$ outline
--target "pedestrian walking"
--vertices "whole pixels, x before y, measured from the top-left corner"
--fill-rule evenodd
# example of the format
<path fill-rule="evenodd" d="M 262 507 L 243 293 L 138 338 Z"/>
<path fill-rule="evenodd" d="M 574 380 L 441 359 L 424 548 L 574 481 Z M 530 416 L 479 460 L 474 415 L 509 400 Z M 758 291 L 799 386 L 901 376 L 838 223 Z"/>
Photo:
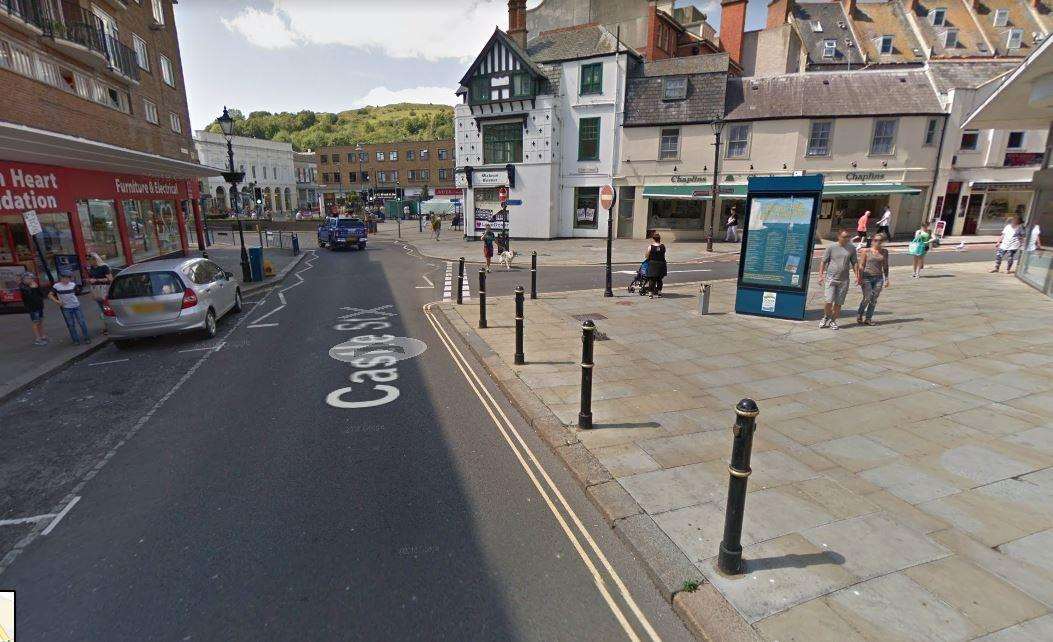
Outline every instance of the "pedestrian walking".
<path fill-rule="evenodd" d="M 857 233 L 860 238 L 860 242 L 863 246 L 868 245 L 868 226 L 871 212 L 867 209 L 859 218 L 857 222 Z"/>
<path fill-rule="evenodd" d="M 112 270 L 101 258 L 97 253 L 90 253 L 89 256 L 88 282 L 91 287 L 92 298 L 97 304 L 102 315 L 104 303 L 107 297 L 109 287 L 113 280 Z"/>
<path fill-rule="evenodd" d="M 886 241 L 890 241 L 891 239 L 890 229 L 892 214 L 890 207 L 886 205 L 881 217 L 876 226 L 876 232 L 884 235 Z"/>
<path fill-rule="evenodd" d="M 662 295 L 663 280 L 667 273 L 666 254 L 666 247 L 661 241 L 661 235 L 653 232 L 650 243 L 645 254 L 646 267 L 647 286 L 650 293 L 650 298 L 654 298 L 657 295 L 660 299 Z"/>
<path fill-rule="evenodd" d="M 59 306 L 73 343 L 77 344 L 82 343 L 87 344 L 91 342 L 89 335 L 85 318 L 78 297 L 80 286 L 72 280 L 72 274 L 68 271 L 62 271 L 58 282 L 53 284 L 48 297 Z"/>
<path fill-rule="evenodd" d="M 1003 258 L 1007 258 L 1007 274 L 1013 273 L 1013 267 L 1015 258 L 1023 243 L 1025 232 L 1021 217 L 1015 215 L 1003 228 L 1000 241 L 995 253 L 995 265 L 991 272 L 995 273 L 999 272 Z"/>
<path fill-rule="evenodd" d="M 869 326 L 875 325 L 872 320 L 877 300 L 884 288 L 890 287 L 888 251 L 884 248 L 885 236 L 882 232 L 873 237 L 871 246 L 859 252 L 858 258 L 860 266 L 859 271 L 863 297 L 857 312 L 857 323 Z"/>
<path fill-rule="evenodd" d="M 483 251 L 485 262 L 485 268 L 486 272 L 490 272 L 491 268 L 491 263 L 494 252 L 494 248 L 495 236 L 489 223 L 486 223 L 482 237 L 483 247 Z"/>
<path fill-rule="evenodd" d="M 850 273 L 854 273 L 856 283 L 861 283 L 856 248 L 850 244 L 850 234 L 848 230 L 840 230 L 836 243 L 827 247 L 821 259 L 819 270 L 819 284 L 824 287 L 824 315 L 819 324 L 820 328 L 838 329 L 837 319 L 847 296 Z"/>
<path fill-rule="evenodd" d="M 44 307 L 44 302 L 47 295 L 46 291 L 32 273 L 26 272 L 21 275 L 18 289 L 25 309 L 29 317 L 34 335 L 34 345 L 39 346 L 47 345 L 48 338 L 43 327 Z"/>
<path fill-rule="evenodd" d="M 726 227 L 725 242 L 738 242 L 737 228 L 738 222 L 738 215 L 735 207 L 733 205 L 730 210 L 730 214 L 726 222 Z"/>
<path fill-rule="evenodd" d="M 437 213 L 432 218 L 431 225 L 433 232 L 435 241 L 439 241 L 440 234 L 441 230 L 441 220 Z"/>
<path fill-rule="evenodd" d="M 913 271 L 912 278 L 920 278 L 920 274 L 924 267 L 925 256 L 929 250 L 933 241 L 933 237 L 930 231 L 930 227 L 928 223 L 923 223 L 920 228 L 916 231 L 914 236 L 908 247 L 908 253 L 913 256 Z"/>

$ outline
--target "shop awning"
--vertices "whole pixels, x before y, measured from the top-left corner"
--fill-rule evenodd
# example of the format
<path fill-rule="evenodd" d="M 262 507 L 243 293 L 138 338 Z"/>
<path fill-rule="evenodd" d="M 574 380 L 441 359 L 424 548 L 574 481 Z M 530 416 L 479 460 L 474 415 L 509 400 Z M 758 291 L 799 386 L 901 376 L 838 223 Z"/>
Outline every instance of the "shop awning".
<path fill-rule="evenodd" d="M 186 179 L 221 175 L 224 170 L 203 165 L 121 147 L 74 136 L 49 131 L 0 120 L 0 159 L 20 162 L 108 172 L 180 179 Z M 194 144 L 187 139 L 188 150 Z"/>
<path fill-rule="evenodd" d="M 898 183 L 829 183 L 824 186 L 823 196 L 861 196 L 891 194 L 919 194 L 922 189 Z M 673 185 L 644 186 L 643 198 L 703 200 L 710 200 L 710 184 L 683 184 Z M 719 185 L 720 198 L 746 198 L 747 186 L 741 184 Z"/>

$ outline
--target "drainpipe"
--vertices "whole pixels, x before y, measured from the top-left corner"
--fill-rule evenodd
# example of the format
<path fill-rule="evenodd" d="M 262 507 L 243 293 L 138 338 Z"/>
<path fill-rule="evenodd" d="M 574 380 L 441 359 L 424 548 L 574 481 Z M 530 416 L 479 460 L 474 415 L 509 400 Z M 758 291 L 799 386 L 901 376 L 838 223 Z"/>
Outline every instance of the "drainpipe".
<path fill-rule="evenodd" d="M 941 133 L 936 162 L 936 168 L 928 196 L 926 207 L 926 222 L 931 222 L 933 217 L 930 215 L 932 202 L 941 171 L 942 154 L 944 146 L 946 132 L 949 121 L 949 113 L 944 113 L 943 125 L 941 129 Z"/>

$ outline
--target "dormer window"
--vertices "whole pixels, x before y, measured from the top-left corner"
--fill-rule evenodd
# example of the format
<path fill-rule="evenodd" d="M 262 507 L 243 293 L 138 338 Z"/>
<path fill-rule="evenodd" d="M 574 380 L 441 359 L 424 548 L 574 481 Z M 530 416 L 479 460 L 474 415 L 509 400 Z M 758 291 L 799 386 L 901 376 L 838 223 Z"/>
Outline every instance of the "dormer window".
<path fill-rule="evenodd" d="M 959 44 L 958 39 L 958 29 L 948 29 L 945 33 L 944 40 L 944 44 L 945 48 L 957 48 Z"/>
<path fill-rule="evenodd" d="M 812 31 L 818 33 L 823 32 L 823 28 L 820 20 L 812 20 L 811 23 Z"/>
<path fill-rule="evenodd" d="M 889 35 L 883 35 L 880 40 L 880 48 L 879 50 L 881 54 L 893 54 L 893 36 Z"/>
<path fill-rule="evenodd" d="M 680 100 L 686 99 L 687 89 L 687 79 L 682 77 L 668 77 L 663 80 L 663 100 L 667 101 Z"/>
<path fill-rule="evenodd" d="M 1008 9 L 996 9 L 993 16 L 993 25 L 996 27 L 1003 27 L 1007 26 L 1008 22 Z"/>
<path fill-rule="evenodd" d="M 931 10 L 928 15 L 929 20 L 931 25 L 939 27 L 946 24 L 946 8 L 937 8 Z"/>
<path fill-rule="evenodd" d="M 1023 29 L 1015 28 L 1009 31 L 1007 38 L 1007 50 L 1016 50 L 1021 48 L 1022 44 Z"/>
<path fill-rule="evenodd" d="M 831 39 L 823 40 L 822 47 L 822 58 L 831 58 L 835 57 L 836 53 L 836 40 Z"/>

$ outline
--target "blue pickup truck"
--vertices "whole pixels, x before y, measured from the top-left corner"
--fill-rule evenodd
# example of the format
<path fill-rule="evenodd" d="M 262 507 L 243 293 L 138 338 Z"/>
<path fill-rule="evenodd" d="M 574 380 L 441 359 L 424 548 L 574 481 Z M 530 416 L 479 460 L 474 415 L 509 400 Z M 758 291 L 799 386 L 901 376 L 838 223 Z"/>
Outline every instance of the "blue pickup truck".
<path fill-rule="evenodd" d="M 349 217 L 327 217 L 318 229 L 318 247 L 322 248 L 327 247 L 331 249 L 355 247 L 360 250 L 365 250 L 367 242 L 367 228 L 365 222 L 359 218 Z"/>

